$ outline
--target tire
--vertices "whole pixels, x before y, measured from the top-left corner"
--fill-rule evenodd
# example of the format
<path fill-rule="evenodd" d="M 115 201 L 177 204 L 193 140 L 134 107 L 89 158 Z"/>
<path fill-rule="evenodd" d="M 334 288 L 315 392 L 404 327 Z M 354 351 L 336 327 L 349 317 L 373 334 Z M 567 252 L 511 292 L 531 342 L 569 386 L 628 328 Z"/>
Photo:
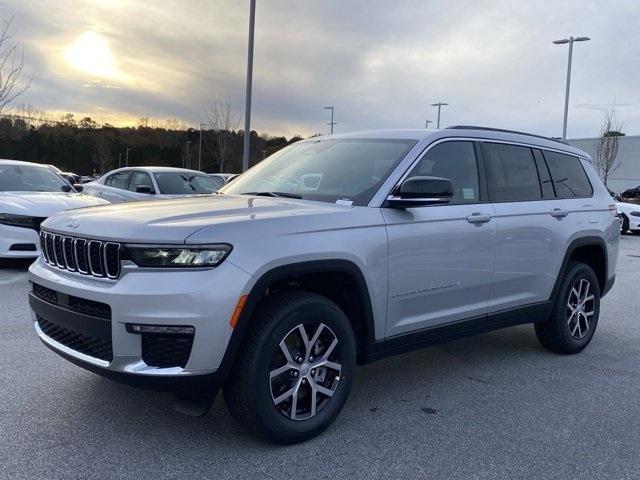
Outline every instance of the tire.
<path fill-rule="evenodd" d="M 260 306 L 240 350 L 229 380 L 223 389 L 226 404 L 233 417 L 250 430 L 278 443 L 291 444 L 307 440 L 319 434 L 333 422 L 345 404 L 352 385 L 356 362 L 356 349 L 354 333 L 347 317 L 337 305 L 321 295 L 302 291 L 288 291 L 270 295 Z M 308 339 L 303 341 L 301 324 Z M 326 366 L 317 366 L 325 360 Z M 334 338 L 338 342 L 331 348 Z M 289 360 L 285 355 L 285 349 L 289 354 Z"/>
<path fill-rule="evenodd" d="M 626 215 L 622 214 L 621 217 L 621 234 L 624 234 L 628 232 L 629 230 L 629 219 Z"/>
<path fill-rule="evenodd" d="M 595 332 L 598 322 L 600 306 L 600 290 L 597 278 L 594 272 L 588 265 L 577 262 L 569 262 L 550 317 L 547 321 L 535 323 L 535 331 L 538 339 L 543 346 L 556 353 L 563 354 L 575 354 L 583 350 L 590 342 Z M 578 307 L 582 303 L 584 308 Z"/>

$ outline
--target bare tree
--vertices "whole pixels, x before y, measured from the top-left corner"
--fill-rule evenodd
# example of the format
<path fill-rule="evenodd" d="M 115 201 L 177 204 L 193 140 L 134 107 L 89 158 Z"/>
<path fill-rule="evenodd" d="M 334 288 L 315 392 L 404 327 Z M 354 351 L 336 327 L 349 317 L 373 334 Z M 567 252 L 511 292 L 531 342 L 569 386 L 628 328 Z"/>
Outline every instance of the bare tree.
<path fill-rule="evenodd" d="M 241 113 L 233 107 L 231 100 L 228 96 L 225 100 L 215 100 L 208 113 L 208 125 L 211 131 L 206 137 L 205 147 L 212 155 L 219 168 L 219 172 L 224 172 L 225 165 L 232 155 L 234 136 L 239 127 L 241 118 Z"/>
<path fill-rule="evenodd" d="M 11 29 L 14 18 L 13 16 L 7 20 L 0 21 L 0 115 L 5 107 L 6 107 L 30 86 L 30 80 L 25 83 L 20 83 L 24 61 L 24 51 L 21 43 L 13 41 Z"/>
<path fill-rule="evenodd" d="M 600 131 L 600 135 L 596 144 L 593 161 L 598 173 L 606 186 L 610 175 L 616 171 L 619 167 L 623 156 L 619 153 L 619 138 L 625 134 L 622 132 L 623 124 L 616 119 L 614 108 L 604 111 L 604 117 Z"/>

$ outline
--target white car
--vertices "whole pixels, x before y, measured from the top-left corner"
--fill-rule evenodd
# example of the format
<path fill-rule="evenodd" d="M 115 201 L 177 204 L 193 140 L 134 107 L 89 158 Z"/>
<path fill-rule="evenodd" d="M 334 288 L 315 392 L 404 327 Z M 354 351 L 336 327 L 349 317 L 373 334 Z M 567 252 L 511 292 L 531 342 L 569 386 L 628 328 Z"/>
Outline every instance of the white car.
<path fill-rule="evenodd" d="M 155 199 L 164 199 L 215 193 L 222 186 L 203 172 L 192 170 L 168 167 L 127 167 L 114 170 L 104 175 L 95 181 L 83 185 L 83 192 L 107 200 L 112 203 L 116 203 Z"/>
<path fill-rule="evenodd" d="M 24 258 L 37 257 L 40 253 L 38 236 L 41 222 L 50 216 L 66 210 L 109 203 L 91 196 L 79 194 L 62 178 L 47 166 L 26 162 L 0 159 L 0 258 Z"/>
<path fill-rule="evenodd" d="M 626 233 L 627 231 L 640 232 L 640 205 L 632 203 L 622 202 L 616 202 L 616 207 L 618 211 L 618 215 L 621 220 L 621 232 Z"/>

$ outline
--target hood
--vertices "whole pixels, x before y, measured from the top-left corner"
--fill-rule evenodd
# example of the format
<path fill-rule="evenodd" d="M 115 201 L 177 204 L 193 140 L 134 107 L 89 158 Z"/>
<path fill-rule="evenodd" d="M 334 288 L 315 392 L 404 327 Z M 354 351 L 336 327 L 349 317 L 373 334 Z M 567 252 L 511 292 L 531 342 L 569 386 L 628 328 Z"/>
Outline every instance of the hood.
<path fill-rule="evenodd" d="M 146 243 L 184 243 L 189 236 L 206 227 L 217 228 L 227 224 L 246 223 L 250 221 L 277 219 L 289 219 L 296 216 L 310 215 L 340 211 L 352 208 L 333 204 L 284 198 L 222 195 L 207 195 L 195 197 L 170 200 L 123 203 L 62 213 L 51 218 L 43 223 L 43 228 L 73 235 L 91 237 L 107 240 Z"/>
<path fill-rule="evenodd" d="M 67 193 L 63 192 L 0 192 L 0 213 L 7 213 L 40 217 L 48 217 L 63 211 L 73 209 L 92 206 L 108 204 L 105 200 L 83 194 L 72 192 Z"/>

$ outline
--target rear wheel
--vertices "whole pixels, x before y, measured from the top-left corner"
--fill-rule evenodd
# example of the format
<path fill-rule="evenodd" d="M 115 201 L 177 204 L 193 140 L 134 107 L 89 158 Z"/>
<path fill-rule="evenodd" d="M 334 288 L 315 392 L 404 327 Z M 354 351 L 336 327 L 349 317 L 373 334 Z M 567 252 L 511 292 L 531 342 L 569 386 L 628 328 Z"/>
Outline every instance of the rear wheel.
<path fill-rule="evenodd" d="M 287 444 L 304 441 L 320 433 L 334 421 L 346 401 L 355 371 L 356 355 L 354 334 L 347 318 L 338 306 L 323 296 L 307 292 L 290 291 L 273 295 L 261 306 L 237 360 L 230 380 L 224 389 L 225 401 L 232 415 L 245 426 L 276 442 Z"/>
<path fill-rule="evenodd" d="M 588 265 L 577 262 L 570 262 L 568 266 L 555 302 L 551 316 L 548 321 L 536 323 L 535 330 L 538 338 L 542 345 L 554 352 L 564 354 L 573 354 L 582 351 L 590 342 L 595 332 L 599 316 L 600 302 L 600 289 L 596 275 Z"/>

